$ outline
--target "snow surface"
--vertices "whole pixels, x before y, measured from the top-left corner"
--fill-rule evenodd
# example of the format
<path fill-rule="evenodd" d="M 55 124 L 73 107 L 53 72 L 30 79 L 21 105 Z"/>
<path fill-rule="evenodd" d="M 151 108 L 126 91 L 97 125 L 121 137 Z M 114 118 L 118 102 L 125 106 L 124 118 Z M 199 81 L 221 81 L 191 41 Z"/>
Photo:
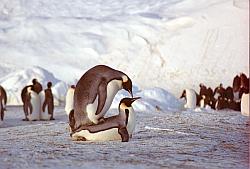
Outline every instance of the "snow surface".
<path fill-rule="evenodd" d="M 45 121 L 25 122 L 21 120 L 23 117 L 22 107 L 8 107 L 5 118 L 4 123 L 0 128 L 0 168 L 23 169 L 37 168 L 66 169 L 88 168 L 93 169 L 162 169 L 169 168 L 173 169 L 186 168 L 217 169 L 221 168 L 232 169 L 249 169 L 249 118 L 241 115 L 240 112 L 230 111 L 193 111 L 189 110 L 185 111 L 172 111 L 138 112 L 136 128 L 132 138 L 126 144 L 119 141 L 99 142 L 74 142 L 70 139 L 66 115 L 63 107 L 55 107 L 55 121 Z"/>
<path fill-rule="evenodd" d="M 0 0 L 0 84 L 7 89 L 10 96 L 9 104 L 20 104 L 19 88 L 25 84 L 36 75 L 31 73 L 29 79 L 14 85 L 18 78 L 25 76 L 30 71 L 35 73 L 38 66 L 45 70 L 45 81 L 54 80 L 58 83 L 54 89 L 58 100 L 62 100 L 68 86 L 76 83 L 85 71 L 97 64 L 105 64 L 123 71 L 128 74 L 136 85 L 141 89 L 160 87 L 172 93 L 176 96 L 180 96 L 182 89 L 191 88 L 197 89 L 201 82 L 213 88 L 222 82 L 224 86 L 231 85 L 234 75 L 241 72 L 249 73 L 249 49 L 249 0 L 199 0 L 154 0 L 134 0 L 117 1 L 109 0 L 104 1 L 96 0 L 77 0 L 73 1 L 61 0 Z M 16 76 L 17 79 L 10 78 L 12 76 Z"/>
<path fill-rule="evenodd" d="M 189 88 L 198 89 L 200 82 L 213 88 L 222 82 L 224 86 L 231 85 L 234 75 L 244 71 L 249 77 L 249 0 L 243 0 L 115 0 L 76 0 L 72 1 L 64 0 L 0 0 L 0 85 L 7 89 L 8 101 L 8 106 L 4 121 L 0 128 L 0 168 L 131 168 L 210 168 L 249 168 L 249 119 L 234 111 L 214 111 L 209 108 L 183 109 L 184 102 L 178 98 L 183 90 Z M 138 122 L 134 136 L 129 143 L 113 142 L 74 142 L 70 140 L 67 122 L 67 116 L 62 107 L 56 107 L 55 112 L 56 121 L 23 122 L 24 113 L 21 107 L 10 107 L 9 105 L 21 105 L 21 99 L 20 94 L 23 87 L 31 83 L 32 78 L 37 78 L 45 88 L 48 81 L 52 81 L 53 85 L 52 89 L 56 105 L 62 104 L 69 86 L 76 83 L 79 78 L 90 68 L 98 64 L 105 64 L 124 72 L 132 79 L 134 96 L 142 98 L 132 104 L 134 108 L 138 113 Z M 127 91 L 121 90 L 116 96 L 107 115 L 116 114 L 120 99 L 128 95 Z"/>

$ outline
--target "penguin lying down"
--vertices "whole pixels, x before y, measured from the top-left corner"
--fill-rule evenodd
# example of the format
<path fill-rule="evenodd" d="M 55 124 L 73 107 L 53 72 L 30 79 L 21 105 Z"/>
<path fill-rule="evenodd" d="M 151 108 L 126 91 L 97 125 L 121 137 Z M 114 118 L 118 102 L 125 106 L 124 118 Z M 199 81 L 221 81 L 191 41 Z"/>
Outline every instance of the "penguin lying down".
<path fill-rule="evenodd" d="M 132 104 L 135 100 L 139 99 L 141 97 L 138 97 L 134 98 L 123 98 L 120 102 L 118 109 L 119 109 L 119 114 L 117 115 L 102 119 L 104 121 L 100 123 L 95 125 L 86 126 L 82 126 L 72 131 L 71 135 L 72 139 L 72 140 L 79 141 L 107 141 L 118 140 L 122 140 L 122 142 L 128 142 L 131 137 L 133 132 L 135 128 L 136 119 L 136 115 L 133 109 Z M 74 124 L 74 119 L 73 112 L 72 110 L 69 116 L 70 121 L 70 125 L 71 127 L 73 122 Z"/>

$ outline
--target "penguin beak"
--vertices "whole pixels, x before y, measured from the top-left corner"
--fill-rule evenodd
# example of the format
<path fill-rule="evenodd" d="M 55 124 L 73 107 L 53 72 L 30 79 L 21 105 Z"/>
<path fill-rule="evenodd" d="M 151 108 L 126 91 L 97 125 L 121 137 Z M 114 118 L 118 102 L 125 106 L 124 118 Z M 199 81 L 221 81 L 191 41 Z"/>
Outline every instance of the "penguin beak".
<path fill-rule="evenodd" d="M 133 95 L 132 90 L 127 91 L 129 92 L 133 99 Z"/>
<path fill-rule="evenodd" d="M 131 104 L 135 101 L 139 99 L 141 99 L 141 97 L 136 97 L 131 99 Z"/>

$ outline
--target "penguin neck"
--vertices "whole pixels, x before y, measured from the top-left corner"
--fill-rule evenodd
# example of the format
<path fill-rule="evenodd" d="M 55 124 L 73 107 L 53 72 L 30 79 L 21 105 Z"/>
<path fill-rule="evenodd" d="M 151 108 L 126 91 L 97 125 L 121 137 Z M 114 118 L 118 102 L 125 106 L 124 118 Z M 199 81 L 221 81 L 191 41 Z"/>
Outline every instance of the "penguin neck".
<path fill-rule="evenodd" d="M 129 113 L 126 113 L 126 112 L 124 108 L 121 112 L 122 112 L 122 118 L 123 116 L 125 120 L 126 118 L 127 125 L 126 123 L 127 129 L 129 134 L 131 135 L 134 130 L 135 126 L 135 123 L 136 115 L 133 108 L 132 107 L 128 107 L 125 109 L 129 110 L 127 112 Z"/>
<path fill-rule="evenodd" d="M 108 108 L 109 108 L 114 98 L 114 97 L 121 88 L 122 90 L 122 81 L 120 80 L 113 80 L 109 82 L 107 86 L 107 97 L 106 97 L 107 99 L 105 105 L 107 104 Z"/>

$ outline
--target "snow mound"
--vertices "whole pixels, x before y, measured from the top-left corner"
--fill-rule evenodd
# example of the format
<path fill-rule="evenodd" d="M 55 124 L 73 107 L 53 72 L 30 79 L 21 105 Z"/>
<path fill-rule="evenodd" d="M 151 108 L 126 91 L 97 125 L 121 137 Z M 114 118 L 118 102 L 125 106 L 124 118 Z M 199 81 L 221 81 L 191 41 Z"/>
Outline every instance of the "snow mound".
<path fill-rule="evenodd" d="M 177 111 L 183 109 L 183 102 L 179 99 L 169 92 L 161 88 L 156 87 L 143 90 L 138 90 L 138 89 L 133 92 L 134 97 L 140 97 L 142 98 L 133 103 L 133 107 L 135 111 L 140 112 L 153 112 L 158 111 L 156 112 L 163 111 Z M 122 98 L 126 97 L 130 97 L 128 93 L 127 92 L 122 90 L 123 91 L 118 92 L 117 96 L 115 97 L 111 106 L 111 108 L 116 109 L 118 108 L 119 103 Z"/>
<path fill-rule="evenodd" d="M 57 105 L 65 99 L 61 96 L 65 95 L 67 88 L 67 87 L 66 83 L 61 81 L 55 77 L 52 73 L 38 66 L 34 66 L 23 70 L 19 70 L 13 73 L 11 73 L 7 75 L 0 79 L 0 83 L 5 89 L 7 93 L 8 99 L 7 104 L 12 105 L 20 105 L 22 104 L 21 97 L 21 90 L 27 85 L 31 85 L 32 83 L 32 79 L 35 78 L 42 84 L 44 90 L 45 89 L 47 88 L 47 82 L 51 81 L 53 85 L 52 89 L 55 99 L 55 104 Z"/>
<path fill-rule="evenodd" d="M 169 92 L 161 88 L 156 87 L 148 89 L 136 93 L 136 96 L 138 96 L 142 98 L 134 104 L 134 109 L 138 111 L 176 111 L 180 110 L 183 106 L 182 102 L 172 94 Z"/>

